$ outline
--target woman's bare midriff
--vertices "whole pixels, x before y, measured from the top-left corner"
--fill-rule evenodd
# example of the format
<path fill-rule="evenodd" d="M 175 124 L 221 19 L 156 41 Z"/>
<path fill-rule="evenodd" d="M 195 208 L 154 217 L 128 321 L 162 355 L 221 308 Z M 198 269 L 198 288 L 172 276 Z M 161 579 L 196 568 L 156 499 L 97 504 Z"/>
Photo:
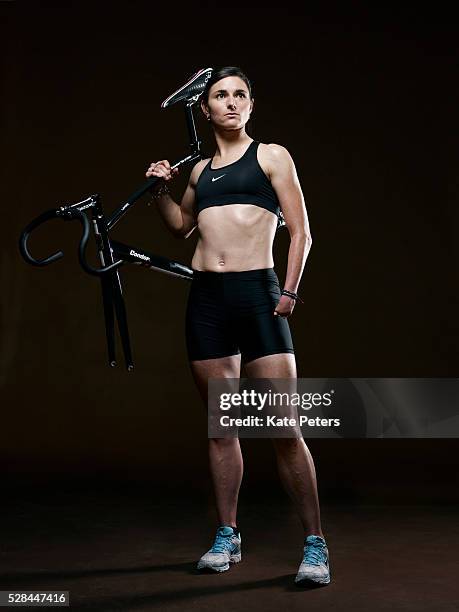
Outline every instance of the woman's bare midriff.
<path fill-rule="evenodd" d="M 231 204 L 222 206 L 212 206 L 201 211 L 197 218 L 199 236 L 195 252 L 190 266 L 196 270 L 221 272 L 253 270 L 273 267 L 272 246 L 277 227 L 277 216 L 262 207 L 250 204 Z"/>

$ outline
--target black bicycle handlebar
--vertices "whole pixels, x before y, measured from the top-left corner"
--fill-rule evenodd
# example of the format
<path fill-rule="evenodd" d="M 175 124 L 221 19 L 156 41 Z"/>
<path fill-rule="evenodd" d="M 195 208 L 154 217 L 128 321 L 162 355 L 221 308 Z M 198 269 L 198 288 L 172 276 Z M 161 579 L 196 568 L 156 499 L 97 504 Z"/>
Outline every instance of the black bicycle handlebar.
<path fill-rule="evenodd" d="M 29 237 L 32 231 L 50 219 L 58 217 L 58 211 L 54 209 L 44 212 L 28 224 L 21 234 L 19 242 L 19 248 L 22 256 L 28 264 L 38 266 L 45 266 L 63 257 L 64 253 L 59 251 L 48 257 L 40 260 L 33 258 L 29 251 L 27 244 Z"/>
<path fill-rule="evenodd" d="M 80 264 L 87 273 L 93 275 L 97 276 L 113 270 L 121 266 L 124 260 L 120 260 L 108 266 L 97 268 L 92 267 L 87 261 L 86 256 L 86 248 L 90 232 L 89 222 L 85 214 L 77 209 L 68 210 L 63 208 L 59 209 L 54 209 L 44 212 L 26 226 L 21 234 L 19 241 L 19 249 L 22 256 L 27 263 L 36 266 L 45 266 L 63 257 L 63 251 L 59 251 L 43 259 L 35 259 L 31 254 L 28 248 L 28 240 L 33 230 L 53 218 L 60 218 L 64 220 L 77 220 L 81 223 L 83 231 L 82 236 L 80 240 L 78 252 Z"/>

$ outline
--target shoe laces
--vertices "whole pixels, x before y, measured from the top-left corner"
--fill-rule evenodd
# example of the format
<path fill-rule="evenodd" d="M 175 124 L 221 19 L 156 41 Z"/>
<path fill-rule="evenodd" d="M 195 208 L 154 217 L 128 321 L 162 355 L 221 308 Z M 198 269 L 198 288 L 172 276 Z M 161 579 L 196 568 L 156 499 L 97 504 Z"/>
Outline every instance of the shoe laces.
<path fill-rule="evenodd" d="M 226 551 L 230 551 L 232 547 L 232 543 L 231 539 L 233 534 L 225 535 L 218 530 L 216 536 L 215 541 L 211 549 L 211 552 L 216 553 L 222 553 Z"/>
<path fill-rule="evenodd" d="M 319 565 L 322 563 L 326 564 L 326 560 L 325 545 L 321 540 L 314 540 L 307 543 L 304 553 L 304 557 L 303 562 L 310 565 Z"/>

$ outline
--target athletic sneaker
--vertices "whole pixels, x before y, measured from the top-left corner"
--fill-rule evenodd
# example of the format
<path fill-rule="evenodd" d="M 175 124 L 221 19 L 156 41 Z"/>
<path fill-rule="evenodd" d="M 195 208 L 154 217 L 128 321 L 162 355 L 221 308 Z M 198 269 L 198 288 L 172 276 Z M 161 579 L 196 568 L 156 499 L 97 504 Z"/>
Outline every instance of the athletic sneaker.
<path fill-rule="evenodd" d="M 295 583 L 299 585 L 324 585 L 329 584 L 330 580 L 329 558 L 327 545 L 325 541 L 322 537 L 314 535 L 308 535 L 305 541 L 303 560 L 299 568 L 298 573 L 295 579 Z"/>
<path fill-rule="evenodd" d="M 229 526 L 222 526 L 218 528 L 214 544 L 211 549 L 202 556 L 197 566 L 197 570 L 209 569 L 218 572 L 228 571 L 230 563 L 237 563 L 241 561 L 241 535 Z"/>

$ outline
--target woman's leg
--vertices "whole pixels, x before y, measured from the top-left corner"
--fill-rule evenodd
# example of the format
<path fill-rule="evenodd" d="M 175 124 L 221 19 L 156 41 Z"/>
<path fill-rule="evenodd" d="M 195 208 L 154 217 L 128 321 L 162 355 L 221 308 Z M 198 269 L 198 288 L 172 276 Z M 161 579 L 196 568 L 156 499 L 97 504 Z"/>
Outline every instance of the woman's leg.
<path fill-rule="evenodd" d="M 243 474 L 243 461 L 238 438 L 222 438 L 220 439 L 209 439 L 209 455 L 210 467 L 215 494 L 218 520 L 220 525 L 237 527 L 237 508 L 238 496 Z M 207 409 L 207 384 L 209 378 L 240 378 L 240 354 L 227 357 L 194 361 L 190 362 L 191 370 L 198 389 Z"/>
<path fill-rule="evenodd" d="M 315 467 L 311 453 L 302 438 L 278 438 L 272 440 L 276 451 L 279 474 L 282 482 L 292 500 L 301 520 L 305 532 L 305 536 L 314 534 L 323 537 L 321 526 L 320 513 Z M 281 353 L 257 358 L 243 365 L 249 378 L 297 378 L 295 356 L 289 353 Z"/>

